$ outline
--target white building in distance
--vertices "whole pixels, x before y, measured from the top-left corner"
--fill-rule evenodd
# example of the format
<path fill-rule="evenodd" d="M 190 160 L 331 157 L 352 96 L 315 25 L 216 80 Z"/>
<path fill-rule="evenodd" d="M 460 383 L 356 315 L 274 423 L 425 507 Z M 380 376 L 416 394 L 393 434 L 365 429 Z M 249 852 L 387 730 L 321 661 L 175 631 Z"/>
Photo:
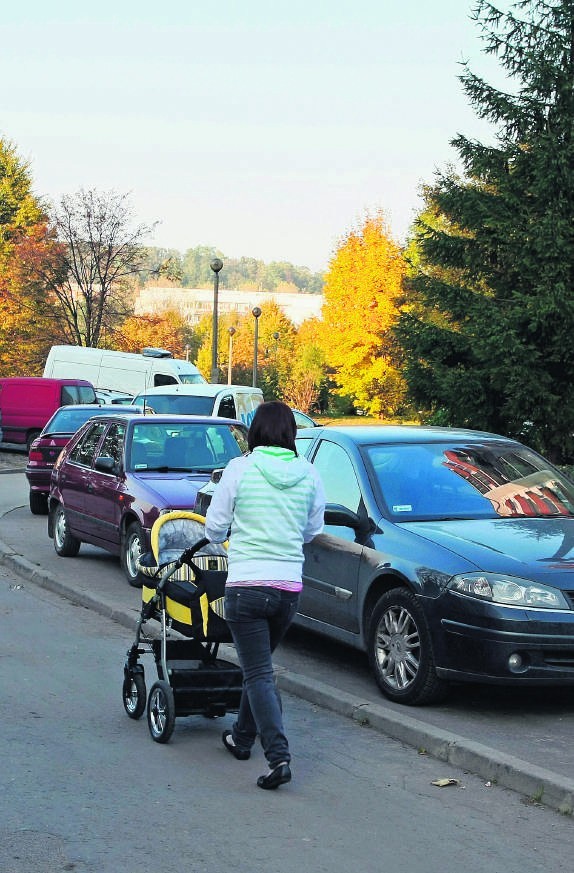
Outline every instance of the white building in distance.
<path fill-rule="evenodd" d="M 274 300 L 288 318 L 298 327 L 307 318 L 320 317 L 323 301 L 323 295 L 298 293 L 277 293 L 262 291 L 243 291 L 220 288 L 218 294 L 218 311 L 220 315 L 236 313 L 243 315 L 250 312 L 256 306 Z M 196 324 L 206 315 L 213 314 L 213 290 L 178 287 L 164 287 L 150 286 L 142 289 L 136 297 L 134 307 L 135 315 L 157 314 L 166 310 L 177 310 L 190 324 Z"/>

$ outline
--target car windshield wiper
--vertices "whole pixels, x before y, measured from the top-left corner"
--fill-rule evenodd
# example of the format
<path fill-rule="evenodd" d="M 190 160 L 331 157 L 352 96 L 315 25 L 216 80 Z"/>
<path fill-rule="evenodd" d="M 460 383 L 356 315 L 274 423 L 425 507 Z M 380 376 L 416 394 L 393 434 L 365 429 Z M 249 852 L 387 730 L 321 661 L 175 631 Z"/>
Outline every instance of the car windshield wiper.
<path fill-rule="evenodd" d="M 150 466 L 134 469 L 134 472 L 140 473 L 145 472 L 158 472 L 162 473 L 173 472 L 202 473 L 212 473 L 212 467 L 196 467 L 188 465 L 185 466 L 159 465 L 157 466 Z"/>
<path fill-rule="evenodd" d="M 133 470 L 138 473 L 145 472 L 158 472 L 162 473 L 173 472 L 183 472 L 181 471 L 189 472 L 190 468 L 186 466 L 184 467 L 179 466 L 163 465 L 156 466 L 143 466 Z"/>

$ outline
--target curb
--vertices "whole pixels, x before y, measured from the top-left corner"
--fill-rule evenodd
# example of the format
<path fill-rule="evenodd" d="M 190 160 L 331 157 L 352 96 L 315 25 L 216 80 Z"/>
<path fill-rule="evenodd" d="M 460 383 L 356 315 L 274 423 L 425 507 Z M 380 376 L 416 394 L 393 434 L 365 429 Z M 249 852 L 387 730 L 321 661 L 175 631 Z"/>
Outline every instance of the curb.
<path fill-rule="evenodd" d="M 514 756 L 499 752 L 465 737 L 433 727 L 407 714 L 390 713 L 384 706 L 363 701 L 330 685 L 277 666 L 276 670 L 278 686 L 283 690 L 379 732 L 438 760 L 472 773 L 492 783 L 524 795 L 530 802 L 544 804 L 565 815 L 574 815 L 574 779 L 567 778 Z M 85 607 L 135 632 L 137 616 L 132 615 L 123 607 L 117 607 L 92 595 L 76 591 L 14 551 L 0 540 L 0 563 L 37 585 L 60 595 L 77 605 Z M 238 663 L 234 650 L 229 646 L 224 656 Z"/>

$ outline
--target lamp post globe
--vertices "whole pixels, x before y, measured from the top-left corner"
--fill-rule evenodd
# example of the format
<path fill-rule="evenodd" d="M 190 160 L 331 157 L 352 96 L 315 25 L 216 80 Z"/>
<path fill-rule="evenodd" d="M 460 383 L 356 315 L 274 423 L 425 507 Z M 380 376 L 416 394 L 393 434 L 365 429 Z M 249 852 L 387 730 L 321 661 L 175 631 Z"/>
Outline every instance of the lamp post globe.
<path fill-rule="evenodd" d="M 211 383 L 218 383 L 217 349 L 218 335 L 218 301 L 219 279 L 219 273 L 223 266 L 222 259 L 216 258 L 211 261 L 210 266 L 214 273 L 214 286 L 213 307 L 212 330 L 212 352 L 211 375 Z"/>

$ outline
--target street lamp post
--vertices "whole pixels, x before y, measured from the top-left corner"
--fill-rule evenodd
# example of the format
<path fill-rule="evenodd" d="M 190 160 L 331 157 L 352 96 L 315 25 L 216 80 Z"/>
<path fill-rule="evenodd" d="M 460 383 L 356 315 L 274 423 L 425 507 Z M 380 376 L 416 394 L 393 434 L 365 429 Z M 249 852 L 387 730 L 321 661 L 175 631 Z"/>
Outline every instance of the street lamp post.
<path fill-rule="evenodd" d="M 229 338 L 228 368 L 228 375 L 227 382 L 229 385 L 232 384 L 232 360 L 233 340 L 233 336 L 236 331 L 235 327 L 230 326 L 228 330 Z"/>
<path fill-rule="evenodd" d="M 252 313 L 255 319 L 254 344 L 253 373 L 252 386 L 257 387 L 257 369 L 258 347 L 258 321 L 261 314 L 261 310 L 257 305 L 252 309 Z"/>
<path fill-rule="evenodd" d="M 223 263 L 218 257 L 211 262 L 210 266 L 214 273 L 214 288 L 213 307 L 212 330 L 212 353 L 211 376 L 211 383 L 218 383 L 217 347 L 218 337 L 218 302 L 219 280 L 219 273 L 223 266 Z"/>

